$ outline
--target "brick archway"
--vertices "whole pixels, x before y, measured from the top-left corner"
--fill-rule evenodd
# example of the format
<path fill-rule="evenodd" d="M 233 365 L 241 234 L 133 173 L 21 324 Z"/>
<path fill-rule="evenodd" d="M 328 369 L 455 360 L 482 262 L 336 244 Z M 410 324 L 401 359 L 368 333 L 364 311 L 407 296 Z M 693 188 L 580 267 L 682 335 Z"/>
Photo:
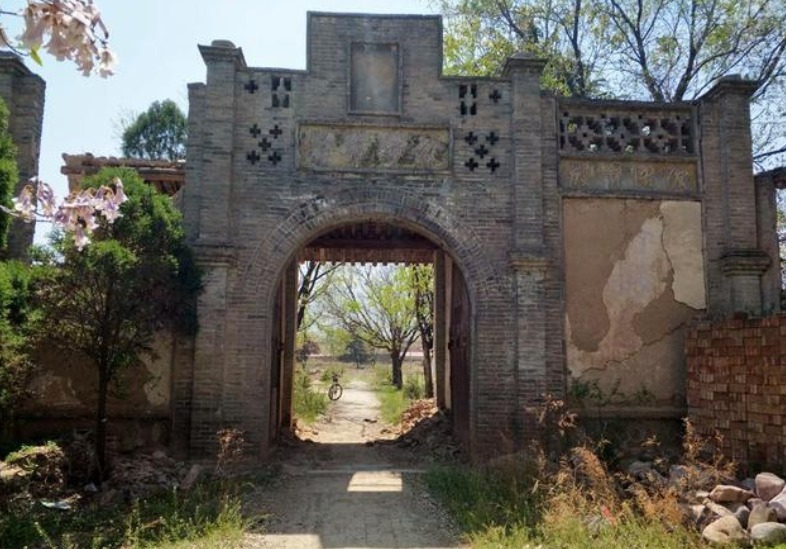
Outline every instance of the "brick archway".
<path fill-rule="evenodd" d="M 365 221 L 384 222 L 417 232 L 439 246 L 454 262 L 466 284 L 469 307 L 467 313 L 466 342 L 473 340 L 476 329 L 474 323 L 479 303 L 481 309 L 494 293 L 502 295 L 497 283 L 499 276 L 493 272 L 478 239 L 471 231 L 452 222 L 442 208 L 407 193 L 379 193 L 369 189 L 355 192 L 344 192 L 330 197 L 318 196 L 293 208 L 271 233 L 257 243 L 248 263 L 239 266 L 239 284 L 230 299 L 236 308 L 254 302 L 256 311 L 248 314 L 261 319 L 255 335 L 246 323 L 237 326 L 237 342 L 258 340 L 259 346 L 248 349 L 248 356 L 238 362 L 249 365 L 256 358 L 259 379 L 253 396 L 249 395 L 245 402 L 269 402 L 273 424 L 277 424 L 275 409 L 281 394 L 291 390 L 285 382 L 279 386 L 276 380 L 276 353 L 271 337 L 280 320 L 274 311 L 282 278 L 300 250 L 316 237 L 339 226 Z M 472 357 L 476 347 L 469 345 L 468 356 L 463 357 L 467 367 L 458 385 L 467 393 L 461 404 L 461 434 L 470 444 L 475 422 L 470 388 L 474 385 L 474 363 Z M 269 425 L 257 430 L 262 441 L 274 440 L 277 427 Z M 271 391 L 276 386 L 279 392 Z M 253 412 L 247 409 L 246 416 Z"/>
<path fill-rule="evenodd" d="M 276 287 L 268 282 L 278 280 L 297 252 L 313 238 L 338 226 L 359 221 L 375 221 L 388 222 L 419 232 L 452 256 L 466 277 L 470 298 L 474 302 L 493 289 L 495 279 L 500 276 L 491 269 L 492 263 L 485 257 L 480 239 L 469 228 L 459 226 L 441 206 L 423 200 L 422 196 L 401 192 L 378 192 L 370 189 L 342 193 L 332 196 L 317 196 L 291 210 L 286 217 L 271 233 L 260 239 L 251 255 L 251 260 L 240 268 L 241 284 L 236 295 L 242 302 L 254 294 L 270 304 Z"/>

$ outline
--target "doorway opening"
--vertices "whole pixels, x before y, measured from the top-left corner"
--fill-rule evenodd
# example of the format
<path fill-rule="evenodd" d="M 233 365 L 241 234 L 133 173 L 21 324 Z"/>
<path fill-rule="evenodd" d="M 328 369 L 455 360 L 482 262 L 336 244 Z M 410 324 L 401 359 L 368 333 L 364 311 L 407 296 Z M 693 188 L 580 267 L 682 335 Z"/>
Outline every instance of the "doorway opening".
<path fill-rule="evenodd" d="M 470 390 L 471 306 L 464 275 L 448 250 L 415 228 L 383 221 L 367 221 L 342 224 L 319 234 L 298 251 L 278 283 L 272 318 L 270 425 L 271 444 L 296 434 L 325 443 L 350 443 L 336 428 L 342 421 L 354 424 L 354 443 L 373 444 L 376 437 L 397 432 L 378 407 L 387 383 L 391 399 L 426 396 L 429 374 L 433 385 L 433 406 L 441 412 L 458 444 L 467 449 L 470 436 Z M 335 401 L 328 401 L 325 419 L 315 427 L 304 429 L 303 420 L 296 421 L 295 409 L 305 390 L 325 400 L 336 373 L 344 393 Z M 430 341 L 414 309 L 429 310 Z M 420 303 L 412 284 L 430 292 Z M 377 336 L 368 335 L 376 329 Z"/>

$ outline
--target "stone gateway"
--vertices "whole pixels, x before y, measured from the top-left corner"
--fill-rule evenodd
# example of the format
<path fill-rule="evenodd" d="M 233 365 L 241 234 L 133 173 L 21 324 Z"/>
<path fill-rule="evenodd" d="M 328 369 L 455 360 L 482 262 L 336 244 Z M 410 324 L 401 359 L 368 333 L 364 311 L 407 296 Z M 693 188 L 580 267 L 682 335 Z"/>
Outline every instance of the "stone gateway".
<path fill-rule="evenodd" d="M 431 262 L 436 266 L 436 366 L 439 404 L 450 411 L 457 435 L 475 460 L 517 450 L 538 436 L 537 409 L 546 396 L 616 395 L 615 406 L 605 411 L 620 417 L 681 417 L 686 413 L 684 338 L 687 324 L 698 316 L 772 312 L 779 308 L 772 187 L 756 187 L 752 173 L 748 100 L 755 86 L 739 78 L 725 78 L 696 103 L 665 104 L 581 101 L 554 97 L 539 89 L 543 61 L 525 56 L 510 57 L 497 78 L 442 76 L 442 24 L 438 16 L 379 16 L 309 13 L 306 71 L 248 67 L 241 49 L 224 40 L 199 48 L 207 68 L 206 82 L 189 85 L 189 136 L 183 206 L 188 236 L 206 273 L 205 290 L 198 303 L 200 332 L 194 341 L 178 341 L 172 357 L 172 445 L 195 456 L 214 454 L 216 430 L 228 426 L 241 428 L 259 456 L 275 446 L 280 433 L 290 428 L 295 339 L 294 321 L 298 262 L 304 259 Z"/>

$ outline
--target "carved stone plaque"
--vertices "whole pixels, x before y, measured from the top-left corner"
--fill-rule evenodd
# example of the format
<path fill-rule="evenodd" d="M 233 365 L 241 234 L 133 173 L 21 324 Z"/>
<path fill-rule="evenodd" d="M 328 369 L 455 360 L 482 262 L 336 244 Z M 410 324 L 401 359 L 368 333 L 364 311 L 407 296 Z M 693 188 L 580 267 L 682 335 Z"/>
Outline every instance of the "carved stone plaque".
<path fill-rule="evenodd" d="M 354 112 L 361 112 L 385 114 L 394 114 L 399 112 L 399 51 L 398 44 L 360 43 L 351 43 L 351 73 L 350 110 Z"/>
<path fill-rule="evenodd" d="M 448 128 L 396 127 L 386 127 L 351 125 L 302 124 L 298 127 L 298 166 L 303 169 L 350 171 L 436 172 L 449 170 L 450 135 Z"/>
<path fill-rule="evenodd" d="M 559 167 L 560 184 L 562 188 L 569 191 L 625 191 L 662 192 L 672 194 L 694 194 L 698 191 L 696 166 L 694 162 L 676 163 L 634 161 L 636 162 L 618 162 L 607 160 L 597 161 L 589 160 L 561 159 Z"/>

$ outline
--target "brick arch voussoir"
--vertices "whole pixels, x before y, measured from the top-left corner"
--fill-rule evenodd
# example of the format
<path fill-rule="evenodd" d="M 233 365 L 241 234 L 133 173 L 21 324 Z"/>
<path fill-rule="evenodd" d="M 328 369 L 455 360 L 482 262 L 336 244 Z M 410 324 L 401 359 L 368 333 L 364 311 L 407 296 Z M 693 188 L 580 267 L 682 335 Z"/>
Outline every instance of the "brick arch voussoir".
<path fill-rule="evenodd" d="M 363 189 L 328 197 L 317 196 L 296 206 L 273 231 L 259 241 L 248 263 L 240 268 L 241 284 L 236 295 L 238 300 L 246 302 L 250 296 L 261 297 L 270 303 L 278 280 L 296 252 L 319 234 L 343 224 L 367 220 L 376 220 L 401 224 L 422 233 L 444 249 L 456 260 L 466 280 L 471 300 L 482 299 L 489 292 L 497 277 L 478 237 L 467 227 L 458 225 L 445 209 L 414 194 Z"/>

